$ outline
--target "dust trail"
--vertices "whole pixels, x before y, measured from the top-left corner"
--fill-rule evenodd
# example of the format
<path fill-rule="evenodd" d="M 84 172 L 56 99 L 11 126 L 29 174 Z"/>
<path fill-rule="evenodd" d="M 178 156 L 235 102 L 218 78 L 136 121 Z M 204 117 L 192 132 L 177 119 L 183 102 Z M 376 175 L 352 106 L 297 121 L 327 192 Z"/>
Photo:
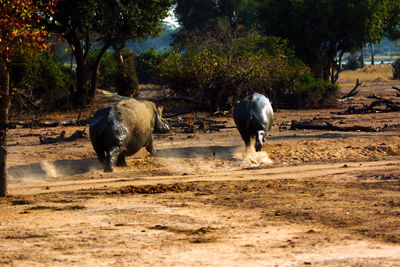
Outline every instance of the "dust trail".
<path fill-rule="evenodd" d="M 46 161 L 39 163 L 41 168 L 44 172 L 47 178 L 48 177 L 58 177 L 59 175 L 57 170 L 54 164 L 50 163 Z"/>
<path fill-rule="evenodd" d="M 82 160 L 64 160 L 52 162 L 45 161 L 24 165 L 14 166 L 8 167 L 8 175 L 10 178 L 10 180 L 14 180 L 30 182 L 39 182 L 46 178 L 52 178 L 75 175 L 89 172 L 101 169 L 102 167 L 100 163 L 95 159 L 84 159 Z"/>
<path fill-rule="evenodd" d="M 207 146 L 191 147 L 169 148 L 158 150 L 154 156 L 162 168 L 167 170 L 172 173 L 181 174 L 209 173 L 214 172 L 232 170 L 238 170 L 244 168 L 265 166 L 272 163 L 272 161 L 266 152 L 262 152 L 248 151 L 244 151 L 244 146 L 232 145 L 227 145 L 223 146 Z"/>
<path fill-rule="evenodd" d="M 264 151 L 256 152 L 253 145 L 252 144 L 249 148 L 244 151 L 239 149 L 235 155 L 235 157 L 241 160 L 241 166 L 244 167 L 259 167 L 269 165 L 273 163 L 273 161 L 269 158 L 268 153 Z"/>

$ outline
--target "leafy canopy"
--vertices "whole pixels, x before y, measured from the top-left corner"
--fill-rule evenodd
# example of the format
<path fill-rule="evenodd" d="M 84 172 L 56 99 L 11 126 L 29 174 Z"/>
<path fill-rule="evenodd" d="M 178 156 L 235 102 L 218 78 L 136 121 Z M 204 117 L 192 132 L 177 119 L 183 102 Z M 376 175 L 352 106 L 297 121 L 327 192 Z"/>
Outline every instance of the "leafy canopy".
<path fill-rule="evenodd" d="M 254 23 L 254 14 L 255 10 L 251 0 L 175 0 L 176 7 L 175 12 L 178 21 L 183 28 L 188 31 L 191 31 L 195 29 L 200 29 L 212 21 L 216 22 L 219 19 L 223 18 L 227 19 L 231 26 L 241 24 L 249 26 Z"/>
<path fill-rule="evenodd" d="M 290 44 L 295 48 L 296 53 L 304 62 L 310 66 L 316 76 L 326 80 L 333 77 L 333 72 L 337 63 L 336 56 L 354 50 L 359 49 L 368 42 L 376 43 L 386 36 L 393 38 L 399 38 L 400 10 L 400 0 L 284 0 L 266 0 L 258 2 L 258 17 L 261 27 L 266 34 L 288 39 Z"/>
<path fill-rule="evenodd" d="M 19 53 L 35 51 L 40 50 L 44 50 L 48 48 L 48 35 L 49 33 L 44 26 L 38 26 L 42 19 L 41 14 L 45 13 L 54 14 L 54 9 L 57 4 L 58 0 L 53 0 L 43 3 L 43 1 L 25 0 L 0 0 L 0 55 L 3 63 L 10 62 L 12 58 Z"/>

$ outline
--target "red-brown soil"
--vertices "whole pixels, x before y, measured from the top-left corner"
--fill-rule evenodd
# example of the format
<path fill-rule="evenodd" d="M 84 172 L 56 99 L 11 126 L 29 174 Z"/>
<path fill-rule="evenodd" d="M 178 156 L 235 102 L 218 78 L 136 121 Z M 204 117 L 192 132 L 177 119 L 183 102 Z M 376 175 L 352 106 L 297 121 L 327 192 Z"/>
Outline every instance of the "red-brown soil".
<path fill-rule="evenodd" d="M 116 167 L 114 173 L 104 173 L 96 158 L 88 137 L 74 141 L 40 145 L 38 135 L 57 136 L 64 129 L 67 136 L 85 127 L 19 128 L 8 131 L 8 150 L 9 196 L 0 200 L 0 265 L 5 266 L 304 266 L 399 266 L 400 258 L 400 113 L 381 113 L 361 115 L 338 115 L 334 112 L 345 110 L 350 105 L 372 101 L 363 95 L 342 104 L 337 109 L 315 110 L 280 110 L 275 113 L 276 120 L 262 152 L 245 155 L 243 143 L 229 115 L 217 116 L 201 113 L 183 115 L 167 119 L 172 131 L 167 134 L 155 136 L 156 155 L 149 157 L 144 149 L 128 159 L 128 167 Z M 379 132 L 342 132 L 289 129 L 291 120 L 327 121 L 341 126 L 358 125 L 385 128 Z M 87 114 L 116 97 L 99 91 L 96 105 Z M 385 97 L 400 101 L 394 94 L 389 93 L 385 88 Z M 391 85 L 400 86 L 400 82 L 391 81 Z M 380 94 L 373 87 L 371 93 Z M 70 113 L 72 119 L 78 115 Z M 48 120 L 55 120 L 54 114 Z"/>

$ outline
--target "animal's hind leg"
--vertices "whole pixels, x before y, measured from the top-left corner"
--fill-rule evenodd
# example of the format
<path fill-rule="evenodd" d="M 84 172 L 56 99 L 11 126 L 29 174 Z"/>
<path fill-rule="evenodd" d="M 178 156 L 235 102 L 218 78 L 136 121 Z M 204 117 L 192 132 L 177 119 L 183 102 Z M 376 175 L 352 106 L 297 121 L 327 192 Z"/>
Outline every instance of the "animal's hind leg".
<path fill-rule="evenodd" d="M 121 148 L 119 147 L 112 147 L 107 153 L 104 170 L 104 172 L 113 172 L 113 167 L 118 158 L 120 153 L 121 153 Z"/>
<path fill-rule="evenodd" d="M 100 162 L 100 163 L 104 165 L 106 160 L 105 154 L 103 150 L 100 150 L 99 149 L 95 150 L 95 151 L 97 155 L 97 157 Z"/>
<path fill-rule="evenodd" d="M 261 130 L 262 131 L 258 131 L 256 135 L 255 144 L 255 148 L 256 152 L 261 151 L 265 135 L 265 131 Z"/>
<path fill-rule="evenodd" d="M 126 161 L 125 156 L 123 156 L 119 155 L 117 159 L 117 161 L 116 165 L 121 167 L 126 166 L 127 166 L 127 162 Z"/>
<path fill-rule="evenodd" d="M 157 151 L 154 148 L 153 143 L 153 139 L 151 135 L 150 136 L 146 144 L 146 147 L 145 147 L 147 151 L 151 154 L 153 154 Z"/>
<path fill-rule="evenodd" d="M 245 131 L 239 130 L 239 132 L 241 136 L 244 141 L 246 148 L 246 152 L 248 152 L 248 147 L 249 149 L 251 141 L 250 139 L 250 135 L 248 135 Z"/>

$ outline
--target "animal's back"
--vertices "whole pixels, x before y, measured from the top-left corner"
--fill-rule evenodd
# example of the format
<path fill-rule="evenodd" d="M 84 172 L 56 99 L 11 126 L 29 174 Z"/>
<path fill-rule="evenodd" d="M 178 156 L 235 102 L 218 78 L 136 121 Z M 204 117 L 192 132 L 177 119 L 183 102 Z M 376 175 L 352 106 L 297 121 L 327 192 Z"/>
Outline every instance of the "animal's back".
<path fill-rule="evenodd" d="M 113 105 L 111 112 L 115 114 L 116 119 L 124 123 L 127 128 L 131 131 L 136 132 L 136 131 L 141 133 L 148 132 L 154 127 L 154 112 L 153 103 L 148 101 L 139 101 L 135 99 L 129 99 L 118 102 L 114 107 Z"/>
<path fill-rule="evenodd" d="M 273 109 L 269 110 L 269 106 L 270 106 L 268 98 L 261 94 L 253 93 L 243 99 L 235 106 L 234 111 L 234 120 L 237 126 L 244 129 L 252 134 L 259 130 L 268 130 L 273 122 L 268 123 L 271 118 L 270 114 L 272 110 Z"/>
<path fill-rule="evenodd" d="M 124 138 L 128 132 L 124 124 L 116 118 L 115 114 L 113 111 L 113 106 L 108 106 L 97 111 L 94 115 L 91 121 L 89 131 L 92 144 L 96 151 L 106 151 L 110 148 L 114 146 L 118 146 L 122 143 Z"/>

